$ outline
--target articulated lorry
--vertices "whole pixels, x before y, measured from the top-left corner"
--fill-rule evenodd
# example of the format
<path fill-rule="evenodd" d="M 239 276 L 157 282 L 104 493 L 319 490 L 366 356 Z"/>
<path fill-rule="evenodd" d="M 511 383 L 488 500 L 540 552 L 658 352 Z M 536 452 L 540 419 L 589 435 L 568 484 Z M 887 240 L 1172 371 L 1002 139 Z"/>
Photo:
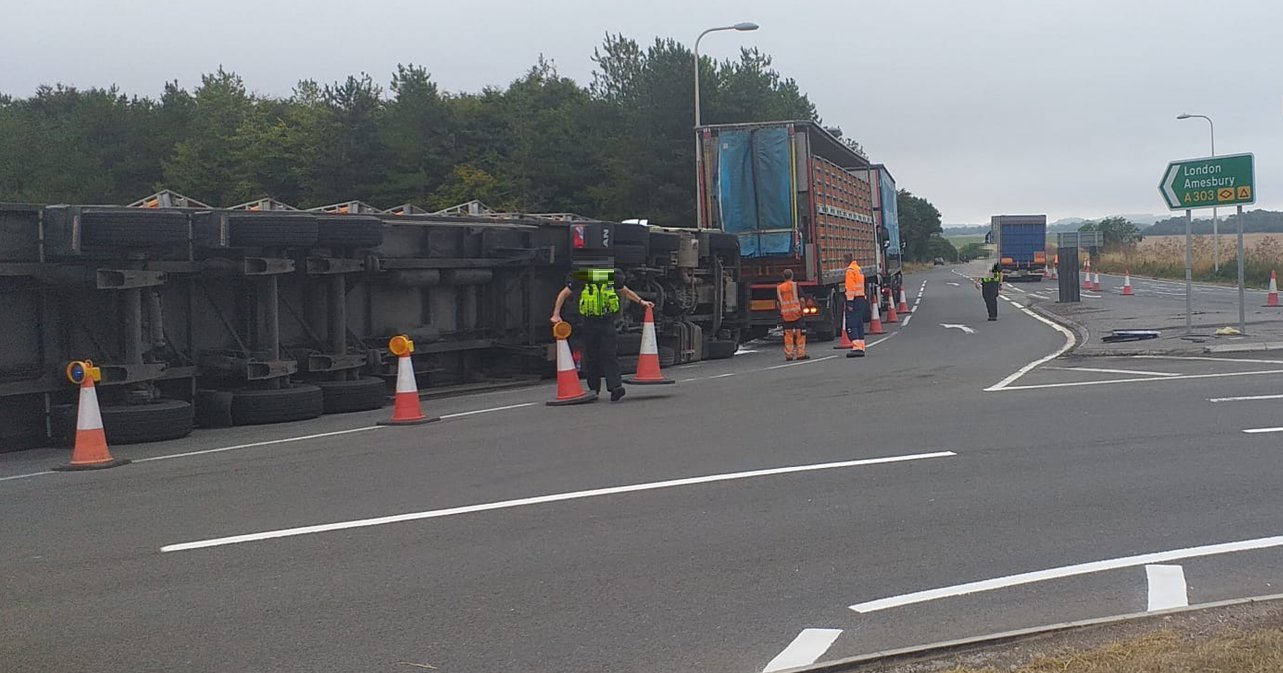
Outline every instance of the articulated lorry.
<path fill-rule="evenodd" d="M 700 171 L 699 196 L 700 222 L 738 237 L 742 280 L 748 285 L 747 316 L 743 339 L 759 338 L 779 322 L 774 287 L 782 280 L 784 270 L 791 269 L 801 291 L 806 321 L 815 340 L 832 340 L 841 326 L 844 297 L 845 256 L 852 253 L 865 270 L 870 297 L 878 291 L 878 271 L 885 271 L 884 252 L 888 235 L 879 238 L 874 202 L 874 184 L 882 174 L 870 162 L 829 131 L 810 121 L 701 126 L 699 130 Z"/>
<path fill-rule="evenodd" d="M 1042 280 L 1047 266 L 1046 247 L 1046 215 L 997 215 L 991 217 L 991 241 L 997 251 L 997 256 L 1005 276 L 1010 280 L 1027 280 L 1036 282 Z"/>

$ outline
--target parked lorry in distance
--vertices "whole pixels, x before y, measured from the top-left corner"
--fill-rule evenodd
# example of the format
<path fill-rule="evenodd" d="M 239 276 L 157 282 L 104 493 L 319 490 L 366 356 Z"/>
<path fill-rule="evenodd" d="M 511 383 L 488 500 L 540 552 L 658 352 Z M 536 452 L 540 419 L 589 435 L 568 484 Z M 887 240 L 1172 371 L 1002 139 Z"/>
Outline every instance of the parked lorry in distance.
<path fill-rule="evenodd" d="M 801 291 L 805 319 L 815 340 L 833 340 L 842 323 L 846 254 L 852 254 L 865 270 L 869 297 L 877 291 L 878 269 L 885 269 L 874 210 L 875 168 L 866 159 L 826 129 L 807 121 L 702 126 L 700 130 L 699 209 L 700 225 L 736 235 L 739 242 L 742 281 L 748 286 L 746 328 L 741 336 L 744 341 L 763 336 L 780 321 L 774 292 L 786 269 L 791 269 Z"/>
<path fill-rule="evenodd" d="M 991 217 L 991 241 L 997 251 L 997 256 L 1005 277 L 1011 280 L 1019 280 L 1042 281 L 1047 267 L 1046 247 L 1046 215 L 996 215 Z"/>

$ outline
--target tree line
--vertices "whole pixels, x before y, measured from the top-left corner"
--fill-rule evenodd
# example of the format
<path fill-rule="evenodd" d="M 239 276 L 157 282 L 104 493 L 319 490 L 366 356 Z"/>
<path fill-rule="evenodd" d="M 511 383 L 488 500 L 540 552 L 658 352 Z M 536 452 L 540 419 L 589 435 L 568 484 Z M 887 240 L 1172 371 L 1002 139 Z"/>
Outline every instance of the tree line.
<path fill-rule="evenodd" d="M 434 211 L 476 198 L 498 209 L 531 212 L 573 212 L 606 219 L 643 217 L 668 226 L 693 226 L 695 214 L 692 51 L 672 39 L 657 39 L 647 47 L 621 35 L 608 35 L 594 51 L 591 81 L 585 86 L 559 74 L 554 64 L 542 58 L 510 85 L 473 92 L 443 92 L 422 65 L 399 65 L 386 87 L 366 73 L 327 85 L 304 79 L 285 97 L 254 94 L 237 74 L 218 68 L 190 91 L 171 81 L 158 98 L 128 95 L 115 87 L 82 89 L 63 85 L 43 86 L 27 99 L 0 95 L 0 201 L 36 203 L 127 203 L 164 187 L 222 208 L 268 196 L 304 208 L 357 199 L 382 207 L 408 203 Z M 815 107 L 794 81 L 775 71 L 770 56 L 746 47 L 735 60 L 700 59 L 701 117 L 706 124 L 800 119 L 820 121 Z M 907 250 L 919 251 L 932 226 L 905 225 Z M 901 218 L 913 223 L 921 207 L 901 197 Z"/>

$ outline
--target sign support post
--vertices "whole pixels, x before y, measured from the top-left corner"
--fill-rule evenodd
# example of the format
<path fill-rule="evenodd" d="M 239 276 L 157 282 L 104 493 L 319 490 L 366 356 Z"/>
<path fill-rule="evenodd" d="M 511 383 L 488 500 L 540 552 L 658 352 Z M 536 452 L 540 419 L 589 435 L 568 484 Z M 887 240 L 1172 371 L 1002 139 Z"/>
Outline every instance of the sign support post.
<path fill-rule="evenodd" d="M 1192 333 L 1192 209 L 1186 209 L 1185 250 L 1185 274 L 1186 334 Z"/>
<path fill-rule="evenodd" d="M 1237 246 L 1238 262 L 1237 279 L 1239 306 L 1239 331 L 1246 335 L 1245 320 L 1245 262 L 1244 239 L 1243 206 L 1238 204 L 1236 214 Z"/>

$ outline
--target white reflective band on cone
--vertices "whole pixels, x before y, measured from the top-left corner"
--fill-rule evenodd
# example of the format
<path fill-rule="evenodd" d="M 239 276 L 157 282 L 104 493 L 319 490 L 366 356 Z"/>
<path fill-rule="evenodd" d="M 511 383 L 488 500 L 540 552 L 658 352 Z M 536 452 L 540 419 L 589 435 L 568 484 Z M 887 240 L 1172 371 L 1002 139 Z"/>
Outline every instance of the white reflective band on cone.
<path fill-rule="evenodd" d="M 658 355 L 656 331 L 653 321 L 644 323 L 641 345 L 639 353 L 642 355 Z"/>
<path fill-rule="evenodd" d="M 557 368 L 558 372 L 569 371 L 576 369 L 571 351 L 567 341 L 563 339 L 557 341 Z"/>
<path fill-rule="evenodd" d="M 408 355 L 398 357 L 398 365 L 396 389 L 395 393 L 412 393 L 417 394 L 418 390 L 414 375 L 412 364 L 412 358 Z"/>
<path fill-rule="evenodd" d="M 92 430 L 104 428 L 96 394 L 96 389 L 92 385 L 81 387 L 77 416 L 77 430 Z"/>

